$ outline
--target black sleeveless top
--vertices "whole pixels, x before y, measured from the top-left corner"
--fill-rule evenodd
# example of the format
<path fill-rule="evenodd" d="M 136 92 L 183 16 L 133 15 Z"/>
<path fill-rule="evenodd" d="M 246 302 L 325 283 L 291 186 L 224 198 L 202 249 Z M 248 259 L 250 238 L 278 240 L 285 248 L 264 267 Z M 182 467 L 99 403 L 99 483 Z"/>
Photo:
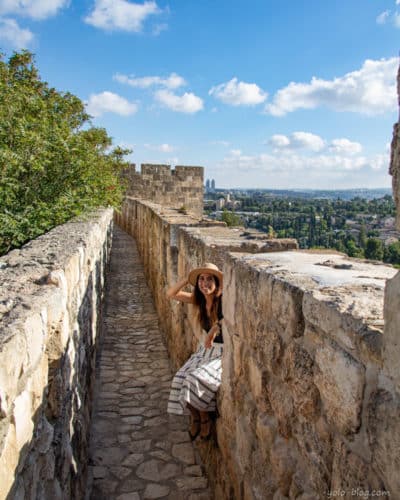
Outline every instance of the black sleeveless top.
<path fill-rule="evenodd" d="M 222 303 L 221 296 L 220 295 L 219 299 L 217 313 L 218 322 L 219 328 L 219 332 L 215 337 L 213 342 L 216 343 L 223 343 L 223 337 L 222 333 L 221 320 L 223 319 L 222 308 Z M 202 328 L 208 333 L 211 328 L 214 325 L 210 324 L 210 318 L 209 320 L 208 316 L 202 324 Z"/>

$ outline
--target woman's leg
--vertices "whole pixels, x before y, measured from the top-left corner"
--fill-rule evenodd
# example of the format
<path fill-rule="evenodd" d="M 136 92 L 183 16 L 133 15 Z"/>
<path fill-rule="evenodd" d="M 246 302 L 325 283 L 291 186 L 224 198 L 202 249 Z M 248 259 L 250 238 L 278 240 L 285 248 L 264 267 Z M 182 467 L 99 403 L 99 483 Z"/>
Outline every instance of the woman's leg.
<path fill-rule="evenodd" d="M 191 414 L 191 420 L 190 425 L 189 434 L 192 440 L 196 438 L 200 431 L 200 414 L 199 410 L 198 410 L 188 403 L 187 402 L 187 407 L 189 410 Z"/>
<path fill-rule="evenodd" d="M 201 423 L 200 432 L 200 437 L 205 440 L 209 439 L 211 434 L 211 421 L 209 412 L 204 411 L 200 411 L 200 425 Z"/>

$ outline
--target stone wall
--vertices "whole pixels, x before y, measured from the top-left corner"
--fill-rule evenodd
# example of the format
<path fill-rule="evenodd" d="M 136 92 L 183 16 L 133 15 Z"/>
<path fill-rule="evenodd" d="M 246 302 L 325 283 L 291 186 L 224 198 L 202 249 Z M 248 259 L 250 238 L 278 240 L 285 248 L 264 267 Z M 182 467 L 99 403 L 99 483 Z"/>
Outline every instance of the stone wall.
<path fill-rule="evenodd" d="M 393 195 L 396 203 L 397 209 L 397 229 L 400 230 L 400 114 L 399 117 L 399 122 L 394 125 L 393 136 L 391 147 L 391 156 L 389 173 L 392 175 L 392 181 Z M 399 68 L 397 78 L 397 86 L 398 96 L 399 110 L 400 108 L 400 65 Z"/>
<path fill-rule="evenodd" d="M 112 229 L 112 209 L 97 212 L 81 220 L 61 226 L 0 258 L 0 278 L 1 282 L 0 309 L 1 324 L 0 335 L 0 499 L 83 499 L 86 481 L 88 436 L 97 337 L 100 325 L 100 308 L 104 282 L 104 274 L 109 255 Z"/>
<path fill-rule="evenodd" d="M 397 348 L 399 285 L 393 268 L 382 264 L 355 260 L 336 253 L 298 251 L 293 241 L 270 240 L 256 233 L 248 233 L 240 228 L 233 229 L 184 215 L 156 204 L 128 198 L 116 221 L 136 238 L 175 367 L 183 363 L 196 346 L 198 333 L 192 319 L 190 306 L 166 300 L 165 293 L 168 286 L 187 274 L 190 269 L 207 261 L 215 262 L 224 269 L 224 330 L 223 381 L 218 400 L 220 416 L 217 420 L 215 440 L 198 445 L 214 484 L 216 499 L 309 499 L 326 498 L 328 494 L 349 498 L 368 491 L 395 498 L 400 489 L 398 473 L 400 424 L 398 355 L 393 354 Z M 384 288 L 388 279 L 395 291 L 386 307 L 397 323 L 392 322 L 390 333 L 383 343 Z"/>
<path fill-rule="evenodd" d="M 177 281 L 188 273 L 190 269 L 206 262 L 215 262 L 222 270 L 226 256 L 229 251 L 241 251 L 250 253 L 280 251 L 299 248 L 295 239 L 269 239 L 265 233 L 254 231 L 246 231 L 242 228 L 228 228 L 225 223 L 183 214 L 179 211 L 146 201 L 128 197 L 124 202 L 121 213 L 115 213 L 115 220 L 123 229 L 136 238 L 138 249 L 144 265 L 146 276 L 152 291 L 155 304 L 162 320 L 161 327 L 165 333 L 171 359 L 176 367 L 186 360 L 196 345 L 195 337 L 200 335 L 192 320 L 190 308 L 166 298 L 166 291 L 169 285 Z"/>
<path fill-rule="evenodd" d="M 136 172 L 135 164 L 131 164 L 130 168 L 123 173 L 128 181 L 128 195 L 147 200 L 156 200 L 161 205 L 180 209 L 184 212 L 190 213 L 200 218 L 203 211 L 203 179 L 204 171 L 203 167 L 195 167 L 177 166 L 172 171 L 169 165 L 162 165 L 142 164 L 140 173 Z"/>

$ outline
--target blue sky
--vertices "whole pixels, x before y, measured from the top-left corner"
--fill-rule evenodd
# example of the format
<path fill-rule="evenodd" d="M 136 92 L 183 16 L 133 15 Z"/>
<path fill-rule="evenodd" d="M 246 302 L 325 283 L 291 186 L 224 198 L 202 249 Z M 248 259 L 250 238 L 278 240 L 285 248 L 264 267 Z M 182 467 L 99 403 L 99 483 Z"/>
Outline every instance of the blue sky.
<path fill-rule="evenodd" d="M 131 161 L 138 165 L 145 162 L 205 166 L 205 178 L 215 178 L 217 187 L 308 188 L 337 189 L 359 187 L 388 187 L 392 184 L 388 169 L 393 124 L 398 118 L 395 78 L 399 64 L 400 34 L 400 0 L 183 0 L 135 2 L 131 0 L 0 0 L 0 46 L 6 55 L 24 47 L 34 52 L 42 78 L 58 89 L 72 92 L 84 101 L 95 125 L 105 127 L 115 143 L 132 148 Z"/>

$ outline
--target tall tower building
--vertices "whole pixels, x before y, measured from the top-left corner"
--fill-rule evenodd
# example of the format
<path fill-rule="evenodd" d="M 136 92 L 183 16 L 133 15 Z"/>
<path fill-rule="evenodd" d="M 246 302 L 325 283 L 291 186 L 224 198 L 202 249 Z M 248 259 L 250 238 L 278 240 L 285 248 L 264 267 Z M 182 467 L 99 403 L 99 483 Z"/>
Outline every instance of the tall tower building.
<path fill-rule="evenodd" d="M 213 178 L 211 181 L 211 188 L 214 192 L 215 188 L 215 181 Z"/>
<path fill-rule="evenodd" d="M 208 192 L 210 188 L 210 179 L 208 179 L 206 180 L 206 184 L 205 188 L 206 186 L 206 191 Z"/>

